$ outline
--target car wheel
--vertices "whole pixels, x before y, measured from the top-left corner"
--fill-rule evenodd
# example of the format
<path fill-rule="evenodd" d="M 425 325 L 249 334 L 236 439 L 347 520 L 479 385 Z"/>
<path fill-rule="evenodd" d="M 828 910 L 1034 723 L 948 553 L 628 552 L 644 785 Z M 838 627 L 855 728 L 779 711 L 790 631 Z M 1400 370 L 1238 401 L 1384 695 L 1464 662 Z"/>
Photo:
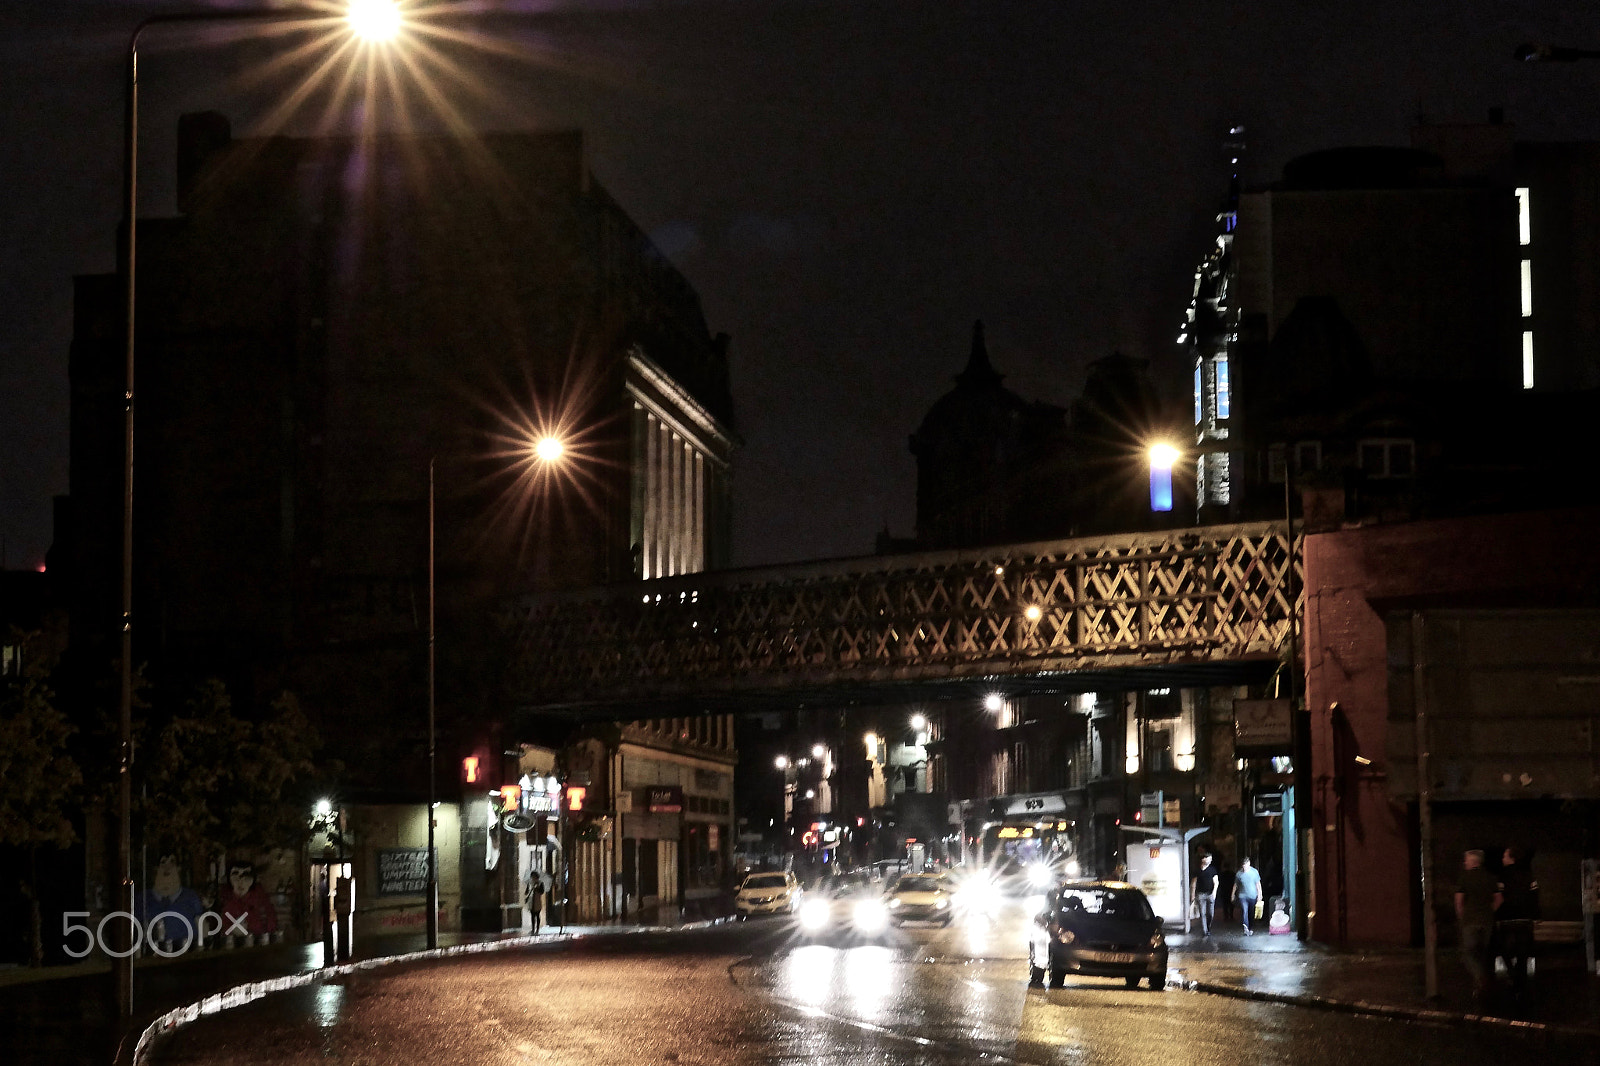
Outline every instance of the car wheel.
<path fill-rule="evenodd" d="M 1165 976 L 1151 975 L 1148 979 L 1149 988 L 1153 991 L 1159 991 L 1165 989 Z"/>
<path fill-rule="evenodd" d="M 1142 977 L 1125 977 L 1126 986 L 1130 989 L 1137 989 L 1142 981 Z"/>

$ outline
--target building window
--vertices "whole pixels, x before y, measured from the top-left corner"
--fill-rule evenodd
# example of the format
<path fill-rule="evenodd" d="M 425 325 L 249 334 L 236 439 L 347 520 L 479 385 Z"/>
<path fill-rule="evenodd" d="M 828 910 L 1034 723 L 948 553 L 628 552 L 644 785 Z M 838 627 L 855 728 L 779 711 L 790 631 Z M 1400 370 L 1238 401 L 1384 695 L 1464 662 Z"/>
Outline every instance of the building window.
<path fill-rule="evenodd" d="M 1197 363 L 1194 370 L 1194 423 L 1199 426 L 1203 420 L 1203 402 L 1204 378 L 1203 363 Z"/>
<path fill-rule="evenodd" d="M 1302 441 L 1295 444 L 1295 472 L 1297 476 L 1306 472 L 1319 470 L 1321 466 L 1321 446 L 1319 441 Z"/>
<path fill-rule="evenodd" d="M 1281 484 L 1285 478 L 1285 467 L 1286 445 L 1282 443 L 1276 443 L 1268 446 L 1266 453 L 1266 463 L 1265 478 L 1268 483 Z"/>
<path fill-rule="evenodd" d="M 1524 389 L 1533 389 L 1535 380 L 1534 367 L 1533 333 L 1531 330 L 1522 332 L 1522 384 Z"/>
<path fill-rule="evenodd" d="M 1521 262 L 1521 281 L 1520 285 L 1521 303 L 1521 312 L 1524 319 L 1533 315 L 1532 296 L 1531 260 L 1524 258 Z"/>
<path fill-rule="evenodd" d="M 1530 190 L 1526 187 L 1519 187 L 1514 191 L 1518 202 L 1519 224 L 1519 244 L 1524 247 L 1531 244 Z"/>
<path fill-rule="evenodd" d="M 1229 362 L 1227 354 L 1221 354 L 1215 358 L 1216 401 L 1217 417 L 1221 419 L 1229 418 L 1231 402 L 1230 393 L 1230 383 Z"/>
<path fill-rule="evenodd" d="M 1414 443 L 1409 440 L 1361 440 L 1358 449 L 1361 468 L 1367 477 L 1375 479 L 1408 478 L 1413 476 L 1415 467 L 1414 456 Z"/>

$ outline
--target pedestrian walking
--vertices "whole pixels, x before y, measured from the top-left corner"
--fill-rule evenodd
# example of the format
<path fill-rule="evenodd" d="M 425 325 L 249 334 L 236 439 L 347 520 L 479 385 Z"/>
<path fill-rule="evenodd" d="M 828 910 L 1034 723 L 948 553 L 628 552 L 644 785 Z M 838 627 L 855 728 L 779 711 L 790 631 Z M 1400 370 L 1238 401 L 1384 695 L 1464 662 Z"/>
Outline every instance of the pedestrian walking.
<path fill-rule="evenodd" d="M 1246 857 L 1241 860 L 1240 866 L 1235 878 L 1232 896 L 1241 906 L 1243 930 L 1247 936 L 1253 935 L 1251 923 L 1262 892 L 1260 875 L 1252 866 L 1250 859 Z"/>
<path fill-rule="evenodd" d="M 1529 959 L 1533 951 L 1535 920 L 1539 917 L 1538 884 L 1533 878 L 1522 853 L 1514 847 L 1507 847 L 1503 853 L 1499 880 L 1501 884 L 1502 902 L 1495 914 L 1496 922 L 1495 937 L 1498 955 L 1504 960 L 1511 982 L 1514 995 L 1521 999 L 1526 990 Z"/>
<path fill-rule="evenodd" d="M 1487 1006 L 1492 988 L 1493 963 L 1492 944 L 1495 916 L 1503 901 L 1500 882 L 1483 867 L 1485 853 L 1481 850 L 1474 849 L 1464 852 L 1463 867 L 1454 897 L 1460 935 L 1460 949 L 1463 962 L 1473 983 L 1474 1004 L 1481 1008 Z"/>
<path fill-rule="evenodd" d="M 525 904 L 530 912 L 531 920 L 531 933 L 536 935 L 540 932 L 541 916 L 544 895 L 545 891 L 541 875 L 535 872 L 530 874 L 529 882 L 525 894 Z"/>
<path fill-rule="evenodd" d="M 1203 937 L 1210 937 L 1214 915 L 1214 905 L 1218 882 L 1218 871 L 1213 864 L 1212 856 L 1208 853 L 1201 855 L 1201 864 L 1199 869 L 1191 880 L 1191 898 L 1194 902 Z"/>

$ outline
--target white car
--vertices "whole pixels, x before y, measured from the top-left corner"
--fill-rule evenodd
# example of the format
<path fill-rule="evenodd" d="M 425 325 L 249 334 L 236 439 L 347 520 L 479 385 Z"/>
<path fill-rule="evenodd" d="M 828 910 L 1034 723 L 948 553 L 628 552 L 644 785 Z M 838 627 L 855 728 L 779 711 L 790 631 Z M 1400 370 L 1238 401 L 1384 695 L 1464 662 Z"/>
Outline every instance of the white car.
<path fill-rule="evenodd" d="M 799 910 L 802 899 L 802 890 L 795 876 L 789 872 L 770 872 L 749 874 L 736 892 L 735 909 L 742 919 L 761 915 L 788 914 Z"/>

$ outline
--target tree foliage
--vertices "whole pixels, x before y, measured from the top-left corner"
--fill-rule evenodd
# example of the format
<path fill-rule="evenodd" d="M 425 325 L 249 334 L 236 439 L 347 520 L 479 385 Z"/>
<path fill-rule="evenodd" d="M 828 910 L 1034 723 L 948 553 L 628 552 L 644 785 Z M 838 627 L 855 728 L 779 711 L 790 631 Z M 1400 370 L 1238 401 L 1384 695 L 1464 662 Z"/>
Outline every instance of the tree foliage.
<path fill-rule="evenodd" d="M 64 636 L 55 626 L 29 633 L 13 632 L 7 643 L 20 647 L 22 668 L 17 676 L 0 685 L 0 844 L 29 848 L 41 846 L 67 847 L 77 840 L 71 817 L 78 801 L 83 775 L 68 746 L 76 728 L 56 706 L 50 676 L 60 656 Z"/>
<path fill-rule="evenodd" d="M 135 764 L 141 783 L 139 805 L 145 839 L 160 849 L 196 858 L 238 849 L 265 850 L 299 845 L 305 833 L 305 802 L 300 793 L 317 770 L 312 758 L 319 741 L 291 693 L 280 695 L 257 721 L 236 716 L 226 685 L 214 678 L 200 684 L 180 710 L 145 730 L 148 740 L 137 754 Z"/>

